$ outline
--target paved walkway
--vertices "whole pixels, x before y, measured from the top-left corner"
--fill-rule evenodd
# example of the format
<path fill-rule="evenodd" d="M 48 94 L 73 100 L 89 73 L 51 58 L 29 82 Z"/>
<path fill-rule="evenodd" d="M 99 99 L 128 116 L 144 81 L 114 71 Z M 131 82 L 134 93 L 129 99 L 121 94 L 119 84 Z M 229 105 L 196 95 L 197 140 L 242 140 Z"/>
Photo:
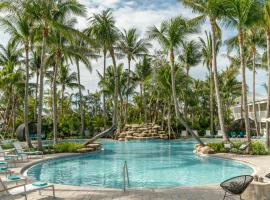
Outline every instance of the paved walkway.
<path fill-rule="evenodd" d="M 121 190 L 111 189 L 101 189 L 81 187 L 59 185 L 55 185 L 56 193 L 56 199 L 83 200 L 218 200 L 223 198 L 223 192 L 218 185 L 209 186 L 193 187 L 183 187 L 168 189 L 137 190 L 131 189 L 125 192 Z M 269 172 L 270 172 L 270 156 L 244 156 L 223 154 L 217 155 L 226 158 L 231 158 L 245 162 L 255 167 L 257 175 L 263 176 Z M 52 199 L 52 192 L 48 190 L 49 191 L 44 191 L 40 196 L 38 192 L 32 193 L 28 195 L 28 200 L 34 200 L 38 199 L 47 200 Z M 25 197 L 14 197 L 12 198 L 4 193 L 0 193 L 0 199 L 3 200 L 23 200 Z M 20 173 L 23 167 L 29 164 L 29 163 L 19 163 L 17 167 L 12 169 L 16 174 Z M 46 159 L 55 157 L 55 155 L 49 155 L 45 156 L 45 160 Z M 35 162 L 41 160 L 39 159 L 31 159 L 30 163 Z"/>

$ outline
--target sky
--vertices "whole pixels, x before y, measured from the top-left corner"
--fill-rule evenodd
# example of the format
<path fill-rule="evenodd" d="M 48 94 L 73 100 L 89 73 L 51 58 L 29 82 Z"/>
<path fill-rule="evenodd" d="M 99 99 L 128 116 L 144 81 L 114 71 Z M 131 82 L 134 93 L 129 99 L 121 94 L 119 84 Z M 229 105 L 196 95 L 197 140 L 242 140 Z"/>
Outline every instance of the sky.
<path fill-rule="evenodd" d="M 140 32 L 141 37 L 145 37 L 145 32 L 147 28 L 154 25 L 159 26 L 162 21 L 176 16 L 181 15 L 187 18 L 192 18 L 196 16 L 190 9 L 184 8 L 184 6 L 176 0 L 77 0 L 86 6 L 89 18 L 93 13 L 97 13 L 105 9 L 110 8 L 113 10 L 113 14 L 116 20 L 116 25 L 121 30 L 131 28 L 135 28 Z M 101 71 L 103 68 L 102 58 L 92 62 L 92 74 L 82 66 L 81 80 L 86 89 L 92 92 L 98 91 L 98 86 L 97 86 L 99 79 L 97 75 L 97 71 Z M 257 84 L 256 88 L 258 95 L 265 96 L 266 92 L 263 86 L 267 79 L 265 71 L 259 70 L 257 72 Z M 207 68 L 201 64 L 191 69 L 191 76 L 197 79 L 205 79 L 207 72 Z M 223 54 L 226 54 L 226 47 L 222 47 L 217 60 L 218 64 L 218 70 L 221 71 L 227 67 L 229 63 Z M 235 35 L 235 30 L 225 30 L 223 27 L 223 41 Z M 192 36 L 191 38 L 194 39 L 204 35 L 204 31 L 210 29 L 207 21 L 206 24 L 201 27 L 201 33 Z M 78 18 L 77 28 L 82 29 L 87 26 L 87 19 L 82 18 Z M 8 40 L 8 36 L 0 28 L 0 43 L 5 44 Z M 247 84 L 249 85 L 249 89 L 251 92 L 252 75 L 251 71 L 247 71 Z M 128 62 L 124 59 L 116 61 L 119 63 L 124 63 L 125 68 Z M 158 44 L 153 44 L 153 48 L 159 48 Z M 72 70 L 76 71 L 75 66 L 70 66 Z M 133 61 L 131 68 L 134 69 L 135 64 Z M 110 58 L 107 64 L 111 63 Z M 241 80 L 240 74 L 238 79 Z"/>

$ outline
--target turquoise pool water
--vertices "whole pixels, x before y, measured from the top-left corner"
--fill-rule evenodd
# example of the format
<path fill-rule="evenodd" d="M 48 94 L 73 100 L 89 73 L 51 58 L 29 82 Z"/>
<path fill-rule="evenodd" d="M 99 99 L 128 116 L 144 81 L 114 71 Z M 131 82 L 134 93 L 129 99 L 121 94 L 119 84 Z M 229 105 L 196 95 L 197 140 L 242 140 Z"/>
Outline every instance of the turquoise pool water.
<path fill-rule="evenodd" d="M 199 157 L 192 153 L 195 143 L 192 141 L 183 141 L 179 140 L 173 141 L 132 141 L 126 142 L 106 141 L 102 141 L 104 150 L 93 154 L 86 154 L 76 157 L 62 158 L 43 162 L 32 167 L 27 171 L 27 175 L 38 180 L 48 181 L 53 183 L 80 186 L 94 186 L 110 188 L 123 188 L 123 180 L 122 173 L 124 161 L 127 160 L 130 182 L 129 188 L 164 188 L 180 186 L 191 186 L 216 183 L 220 183 L 224 180 L 234 176 L 246 174 L 252 174 L 252 168 L 240 163 L 232 161 L 208 157 Z"/>

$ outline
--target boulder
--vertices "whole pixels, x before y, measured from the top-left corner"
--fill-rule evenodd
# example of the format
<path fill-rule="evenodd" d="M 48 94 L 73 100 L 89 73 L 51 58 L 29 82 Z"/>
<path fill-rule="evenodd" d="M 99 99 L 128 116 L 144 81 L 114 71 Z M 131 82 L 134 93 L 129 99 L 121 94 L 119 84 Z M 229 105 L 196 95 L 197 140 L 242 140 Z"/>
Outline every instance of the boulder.
<path fill-rule="evenodd" d="M 125 138 L 119 138 L 118 141 L 125 141 Z"/>
<path fill-rule="evenodd" d="M 133 136 L 126 136 L 126 139 L 129 140 L 133 139 Z"/>
<path fill-rule="evenodd" d="M 101 144 L 97 143 L 91 143 L 93 144 L 88 144 L 87 147 L 97 149 L 101 147 Z"/>
<path fill-rule="evenodd" d="M 86 153 L 94 151 L 96 149 L 89 147 L 85 147 L 87 148 L 82 148 L 77 150 L 78 153 Z"/>

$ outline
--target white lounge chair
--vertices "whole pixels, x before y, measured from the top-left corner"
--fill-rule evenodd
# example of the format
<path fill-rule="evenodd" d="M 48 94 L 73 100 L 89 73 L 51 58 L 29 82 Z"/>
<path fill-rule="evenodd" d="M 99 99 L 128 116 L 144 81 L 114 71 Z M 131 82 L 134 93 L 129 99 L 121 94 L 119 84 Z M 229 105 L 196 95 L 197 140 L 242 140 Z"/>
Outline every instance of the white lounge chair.
<path fill-rule="evenodd" d="M 212 135 L 211 134 L 211 130 L 206 130 L 206 132 L 205 136 L 207 137 L 211 137 Z"/>
<path fill-rule="evenodd" d="M 23 182 L 25 184 L 27 183 L 27 179 L 23 177 L 19 176 L 9 176 L 1 178 L 2 181 L 6 186 L 11 183 L 15 183 L 17 186 L 19 182 Z"/>
<path fill-rule="evenodd" d="M 0 144 L 0 162 L 7 162 L 7 166 L 9 166 L 11 164 L 16 167 L 16 160 L 18 160 L 18 156 L 16 155 L 9 155 L 5 152 L 1 146 Z"/>
<path fill-rule="evenodd" d="M 198 136 L 199 136 L 198 133 L 198 131 L 197 130 L 193 130 L 194 134 Z"/>
<path fill-rule="evenodd" d="M 41 155 L 39 156 L 43 157 L 43 152 L 41 151 L 36 151 L 28 152 L 24 151 L 20 143 L 18 142 L 14 142 L 13 145 L 18 156 L 22 155 L 26 155 L 28 157 L 29 155 L 29 157 L 33 155 Z"/>
<path fill-rule="evenodd" d="M 181 133 L 181 137 L 188 137 L 188 132 L 186 130 L 182 130 Z"/>
<path fill-rule="evenodd" d="M 222 130 L 218 130 L 217 138 L 218 137 L 223 137 Z"/>
<path fill-rule="evenodd" d="M 0 178 L 0 185 L 7 194 L 7 195 L 12 196 L 24 196 L 25 198 L 25 200 L 27 200 L 27 194 L 31 193 L 35 191 L 39 191 L 40 195 L 41 190 L 45 190 L 46 189 L 51 188 L 53 193 L 53 197 L 55 198 L 55 194 L 54 185 L 52 184 L 47 183 L 41 184 L 36 184 L 39 183 L 43 183 L 41 182 L 37 182 L 30 184 L 24 185 L 20 185 L 9 188 L 8 189 L 6 185 Z"/>
<path fill-rule="evenodd" d="M 0 167 L 0 174 L 3 174 L 7 177 L 9 174 L 11 176 L 13 172 L 14 171 L 12 171 L 7 167 Z"/>

